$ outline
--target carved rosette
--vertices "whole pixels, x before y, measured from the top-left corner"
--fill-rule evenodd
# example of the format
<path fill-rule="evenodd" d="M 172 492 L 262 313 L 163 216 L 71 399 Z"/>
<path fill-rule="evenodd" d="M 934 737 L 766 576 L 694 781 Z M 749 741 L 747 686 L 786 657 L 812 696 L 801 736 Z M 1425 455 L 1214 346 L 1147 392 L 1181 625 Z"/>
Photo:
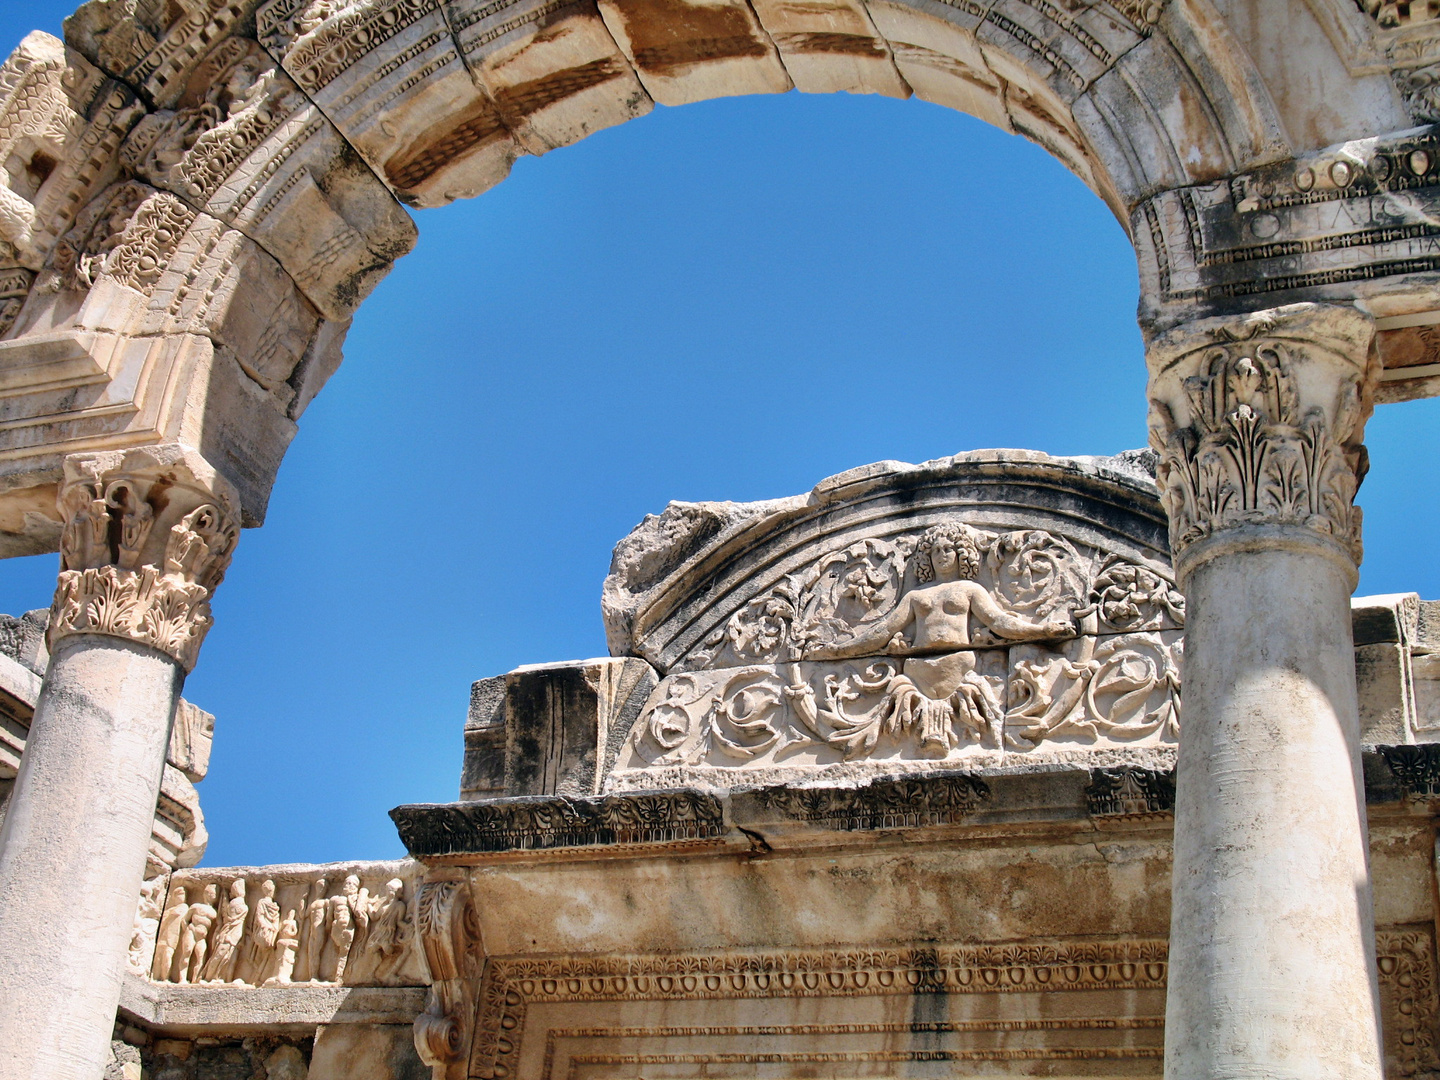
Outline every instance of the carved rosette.
<path fill-rule="evenodd" d="M 1354 568 L 1361 560 L 1361 512 L 1353 500 L 1367 467 L 1362 428 L 1373 407 L 1373 388 L 1378 372 L 1372 320 L 1353 308 L 1301 303 L 1241 317 L 1207 319 L 1186 324 L 1160 337 L 1148 350 L 1151 446 L 1159 453 L 1157 481 L 1170 524 L 1172 555 L 1181 580 L 1203 560 L 1223 549 L 1319 544 Z"/>
<path fill-rule="evenodd" d="M 239 503 L 230 487 L 193 451 L 177 444 L 67 457 L 58 503 L 62 517 L 61 566 L 47 634 L 52 652 L 67 635 L 87 633 L 119 637 L 158 649 L 192 671 L 201 645 L 211 623 L 210 598 L 222 579 L 238 539 Z"/>

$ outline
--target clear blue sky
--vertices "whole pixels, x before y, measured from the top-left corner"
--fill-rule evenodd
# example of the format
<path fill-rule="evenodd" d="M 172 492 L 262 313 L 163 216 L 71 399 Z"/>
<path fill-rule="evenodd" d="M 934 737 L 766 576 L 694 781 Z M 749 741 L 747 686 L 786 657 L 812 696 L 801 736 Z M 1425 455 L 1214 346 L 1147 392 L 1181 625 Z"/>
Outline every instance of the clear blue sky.
<path fill-rule="evenodd" d="M 922 101 L 794 93 L 667 108 L 540 159 L 522 159 L 507 182 L 473 201 L 417 214 L 421 240 L 364 305 L 347 340 L 345 364 L 301 420 L 262 529 L 247 531 L 214 606 L 216 622 L 185 695 L 218 716 L 212 771 L 200 788 L 212 838 L 207 865 L 396 856 L 401 850 L 385 811 L 398 803 L 455 798 L 469 683 L 520 664 L 605 654 L 598 596 L 614 542 L 670 499 L 761 499 L 803 492 L 826 475 L 882 458 L 918 461 L 978 447 L 1028 447 L 1059 454 L 1113 453 L 1145 443 L 1144 377 L 1133 253 L 1103 203 L 1038 147 Z M 1362 490 L 1368 552 L 1360 591 L 1440 593 L 1435 546 L 1440 403 L 1382 407 L 1367 431 L 1374 469 Z M 16 612 L 49 604 L 57 558 L 0 562 L 0 610 Z M 57 33 L 72 4 L 36 0 L 0 7 L 0 45 L 10 48 L 32 27 Z"/>

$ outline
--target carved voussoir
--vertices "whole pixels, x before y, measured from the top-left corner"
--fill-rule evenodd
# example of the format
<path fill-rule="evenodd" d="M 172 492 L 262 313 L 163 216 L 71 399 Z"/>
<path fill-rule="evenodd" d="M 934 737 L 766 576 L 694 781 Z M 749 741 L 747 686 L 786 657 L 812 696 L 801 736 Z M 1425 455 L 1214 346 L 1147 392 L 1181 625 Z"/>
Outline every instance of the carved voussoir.
<path fill-rule="evenodd" d="M 33 31 L 0 66 L 0 259 L 38 271 L 60 234 L 68 228 L 78 208 L 115 177 L 115 149 L 143 110 L 130 89 L 109 79 L 51 35 Z"/>
<path fill-rule="evenodd" d="M 1362 431 L 1373 405 L 1373 388 L 1378 372 L 1371 319 L 1351 307 L 1301 304 L 1240 317 L 1198 320 L 1168 332 L 1150 345 L 1150 442 L 1159 455 L 1157 481 L 1170 522 L 1172 552 L 1180 577 L 1226 543 L 1270 546 L 1317 542 L 1357 567 L 1361 557 L 1361 513 L 1353 499 L 1367 467 Z"/>
<path fill-rule="evenodd" d="M 504 179 L 519 152 L 482 90 L 474 84 L 449 27 L 441 0 L 370 0 L 347 4 L 324 0 L 270 0 L 257 11 L 257 29 L 263 43 L 299 87 L 316 103 L 392 190 L 411 206 L 440 206 L 454 198 L 477 194 Z"/>
<path fill-rule="evenodd" d="M 415 228 L 391 195 L 322 112 L 254 41 L 229 37 L 208 51 L 173 108 L 152 112 L 137 125 L 120 151 L 126 169 L 185 203 L 250 236 L 283 267 L 311 303 L 330 319 L 346 319 L 394 261 L 414 244 Z"/>
<path fill-rule="evenodd" d="M 239 503 L 230 486 L 193 451 L 176 443 L 133 450 L 76 455 L 67 458 L 58 503 L 64 525 L 60 544 L 62 565 L 46 638 L 53 653 L 61 638 L 74 634 L 100 634 L 119 637 L 160 650 L 191 671 L 211 621 L 209 599 L 222 580 L 238 538 Z"/>

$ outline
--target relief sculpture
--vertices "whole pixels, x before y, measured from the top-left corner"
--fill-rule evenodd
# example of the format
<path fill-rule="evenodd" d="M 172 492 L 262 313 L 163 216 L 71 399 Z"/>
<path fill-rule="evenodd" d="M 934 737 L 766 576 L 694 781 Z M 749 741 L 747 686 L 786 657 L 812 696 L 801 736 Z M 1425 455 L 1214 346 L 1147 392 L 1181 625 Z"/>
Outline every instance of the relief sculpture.
<path fill-rule="evenodd" d="M 768 767 L 824 765 L 855 761 L 952 761 L 985 752 L 997 753 L 1117 745 L 1173 746 L 1178 737 L 1183 598 L 1165 571 L 1083 546 L 1045 530 L 989 531 L 955 520 L 908 533 L 862 539 L 831 551 L 747 601 L 677 663 L 649 700 L 617 765 L 621 773 L 670 767 Z"/>
<path fill-rule="evenodd" d="M 355 985 L 414 985 L 423 980 L 422 961 L 414 933 L 414 915 L 409 898 L 414 886 L 397 864 L 370 864 L 327 877 L 320 874 L 248 876 L 231 872 L 186 871 L 174 875 L 164 913 L 159 916 L 150 975 L 155 981 L 266 986 L 308 983 Z"/>

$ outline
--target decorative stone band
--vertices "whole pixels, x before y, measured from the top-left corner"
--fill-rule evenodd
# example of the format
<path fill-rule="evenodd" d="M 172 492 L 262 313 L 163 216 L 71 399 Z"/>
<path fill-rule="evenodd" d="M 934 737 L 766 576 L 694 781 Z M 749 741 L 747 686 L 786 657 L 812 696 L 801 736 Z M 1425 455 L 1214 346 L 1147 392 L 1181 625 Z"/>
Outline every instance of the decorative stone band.
<path fill-rule="evenodd" d="M 716 796 L 698 791 L 675 790 L 606 796 L 601 798 L 533 797 L 433 806 L 401 806 L 390 813 L 410 854 L 424 859 L 454 855 L 604 846 L 662 845 L 667 847 L 709 845 L 727 835 L 722 803 Z"/>
<path fill-rule="evenodd" d="M 64 637 L 75 634 L 101 634 L 122 638 L 163 651 L 189 671 L 193 669 L 205 634 L 212 623 L 209 600 L 224 575 L 238 538 L 239 505 L 233 490 L 196 452 L 178 443 L 67 457 L 58 503 L 64 525 L 60 544 L 62 564 L 47 634 L 52 653 Z"/>
<path fill-rule="evenodd" d="M 1151 444 L 1160 456 L 1156 478 L 1170 522 L 1171 546 L 1178 580 L 1222 550 L 1318 545 L 1343 563 L 1353 576 L 1361 558 L 1361 514 L 1353 499 L 1368 465 L 1361 441 L 1378 373 L 1372 320 L 1354 308 L 1300 303 L 1240 317 L 1198 320 L 1161 335 L 1148 349 Z"/>
<path fill-rule="evenodd" d="M 1155 938 L 1123 940 L 1063 940 L 1014 944 L 804 950 L 562 958 L 492 957 L 486 964 L 467 1076 L 481 1080 L 515 1077 L 526 1039 L 550 1046 L 560 1033 L 545 1016 L 550 1007 L 607 1002 L 607 1016 L 624 1015 L 625 1003 L 762 1000 L 777 1001 L 777 1020 L 767 1027 L 727 1028 L 712 1023 L 702 1030 L 671 1026 L 675 1021 L 620 1027 L 614 1022 L 591 1031 L 565 1027 L 565 1037 L 606 1039 L 596 1050 L 614 1051 L 619 1036 L 682 1039 L 692 1036 L 734 1035 L 748 1040 L 754 1050 L 782 1050 L 766 1041 L 800 1030 L 782 1024 L 785 1000 L 1043 993 L 1057 1006 L 1061 992 L 1120 992 L 1131 997 L 1164 990 L 1168 971 L 1168 942 Z M 1437 1064 L 1433 1032 L 1440 1013 L 1436 990 L 1435 947 L 1429 927 L 1396 927 L 1378 931 L 1376 940 L 1388 1056 L 1398 1076 L 1413 1076 Z M 885 1038 L 891 1028 L 852 1025 L 831 1033 Z M 1124 1057 L 1159 1057 L 1159 1049 L 1131 1045 Z M 686 1064 L 721 1063 L 725 1057 L 712 1052 Z M 742 1063 L 781 1060 L 775 1056 L 759 1055 Z M 914 1034 L 913 1019 L 897 1033 Z M 1100 1048 L 1077 1057 L 1106 1055 Z"/>

